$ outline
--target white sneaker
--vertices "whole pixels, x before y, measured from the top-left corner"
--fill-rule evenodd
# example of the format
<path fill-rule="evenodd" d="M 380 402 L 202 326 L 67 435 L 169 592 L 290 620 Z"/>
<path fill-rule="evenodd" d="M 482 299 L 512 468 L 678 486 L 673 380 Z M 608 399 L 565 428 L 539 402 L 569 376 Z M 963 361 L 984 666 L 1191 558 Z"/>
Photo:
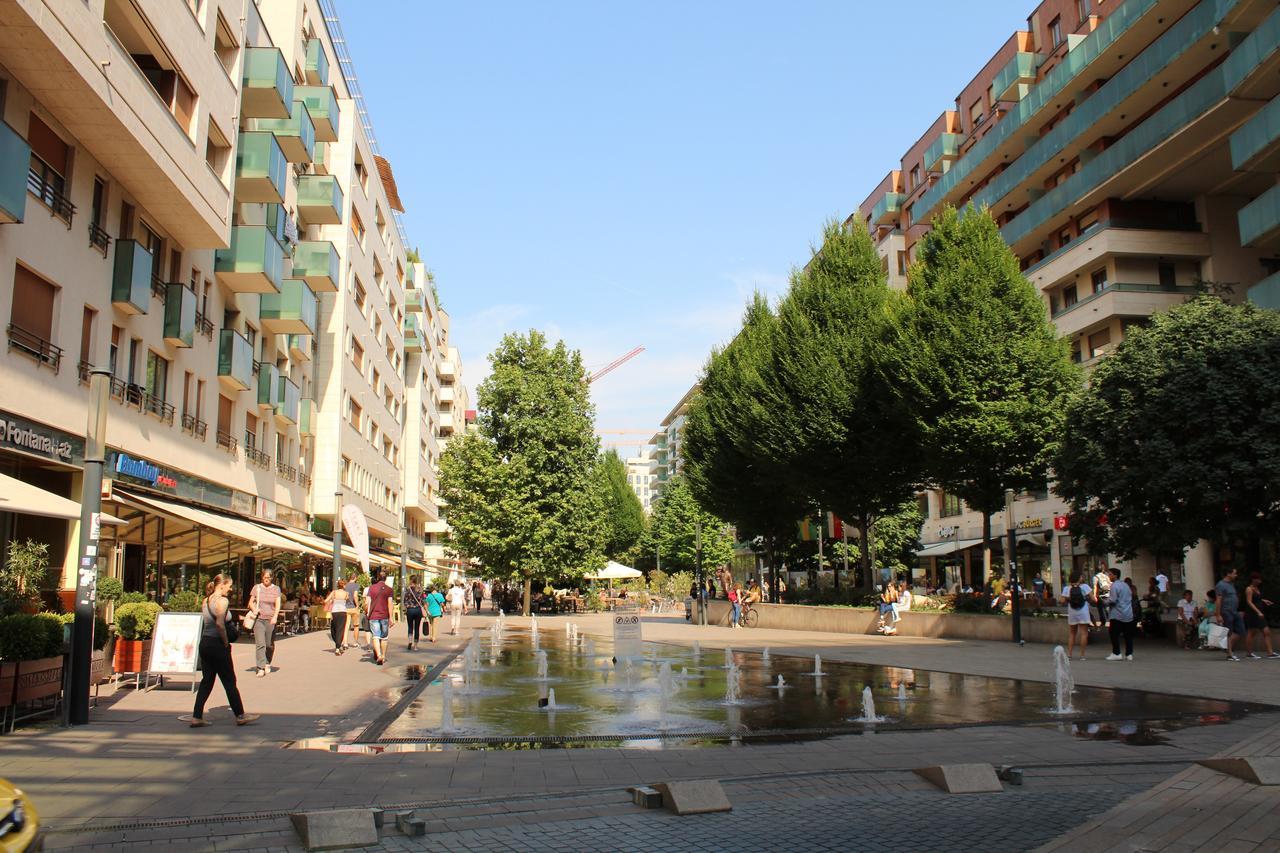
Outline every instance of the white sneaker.
<path fill-rule="evenodd" d="M 1230 654 L 1225 658 L 1229 662 L 1239 662 L 1240 658 L 1234 654 Z"/>
<path fill-rule="evenodd" d="M 1247 655 L 1251 659 L 1261 659 L 1261 656 L 1255 653 L 1251 652 Z"/>
<path fill-rule="evenodd" d="M 1113 653 L 1108 655 L 1104 660 L 1111 661 L 1120 661 L 1125 658 L 1121 655 Z"/>
<path fill-rule="evenodd" d="M 1128 661 L 1133 661 L 1134 659 L 1133 654 L 1128 654 L 1130 655 L 1126 655 L 1125 659 Z"/>

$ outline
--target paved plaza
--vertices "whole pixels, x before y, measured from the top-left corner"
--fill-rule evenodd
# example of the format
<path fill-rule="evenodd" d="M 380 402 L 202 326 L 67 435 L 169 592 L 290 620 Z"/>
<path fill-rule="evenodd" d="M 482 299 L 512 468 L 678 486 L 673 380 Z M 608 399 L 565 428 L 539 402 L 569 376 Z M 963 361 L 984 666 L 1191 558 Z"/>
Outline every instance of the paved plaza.
<path fill-rule="evenodd" d="M 472 628 L 488 626 L 489 613 L 466 618 L 463 635 L 415 653 L 394 645 L 388 667 L 375 667 L 352 653 L 335 659 L 319 632 L 279 641 L 275 673 L 261 680 L 250 675 L 250 647 L 235 647 L 246 707 L 265 716 L 257 727 L 235 728 L 218 687 L 210 704 L 211 728 L 190 731 L 176 718 L 190 711 L 191 695 L 185 683 L 145 692 L 124 689 L 104 698 L 89 727 L 24 729 L 0 742 L 0 773 L 30 791 L 50 831 L 48 849 L 302 849 L 287 817 L 293 811 L 358 806 L 415 808 L 430 830 L 424 839 L 385 833 L 384 849 L 477 850 L 809 850 L 1025 850 L 1088 831 L 1091 850 L 1165 849 L 1142 846 L 1172 829 L 1172 819 L 1142 803 L 1180 795 L 1178 814 L 1200 814 L 1221 797 L 1235 809 L 1262 790 L 1191 765 L 1194 760 L 1247 747 L 1263 755 L 1280 754 L 1280 714 L 1258 712 L 1227 724 L 1174 729 L 1148 744 L 1074 737 L 1059 724 L 910 731 L 699 749 L 418 749 L 378 754 L 333 751 L 370 733 L 438 667 L 461 649 Z M 917 668 L 1049 680 L 1049 647 L 689 626 L 683 619 L 658 616 L 645 621 L 645 639 L 790 654 Z M 1227 665 L 1212 655 L 1144 648 L 1133 665 L 1089 661 L 1075 668 L 1078 683 L 1175 692 L 1195 684 L 1197 695 L 1280 705 L 1280 664 L 1258 662 Z M 624 790 L 630 785 L 699 778 L 720 779 L 735 809 L 731 814 L 680 817 L 633 806 Z M 911 772 L 922 766 L 968 761 L 1021 767 L 1024 782 L 999 794 L 955 796 L 942 793 Z M 1185 848 L 1278 849 L 1277 821 L 1258 819 Z M 608 615 L 539 619 L 551 631 L 568 618 L 598 636 L 610 630 Z M 1124 824 L 1132 813 L 1149 818 Z"/>

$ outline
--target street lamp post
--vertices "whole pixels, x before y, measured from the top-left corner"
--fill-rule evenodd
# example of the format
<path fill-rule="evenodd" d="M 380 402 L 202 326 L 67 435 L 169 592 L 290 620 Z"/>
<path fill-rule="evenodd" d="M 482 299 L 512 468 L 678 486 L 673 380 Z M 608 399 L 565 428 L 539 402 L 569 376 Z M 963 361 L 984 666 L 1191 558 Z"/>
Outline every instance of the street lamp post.
<path fill-rule="evenodd" d="M 707 622 L 707 600 L 702 561 L 702 539 L 701 520 L 697 519 L 695 530 L 695 558 L 696 574 L 699 592 L 699 598 L 701 605 L 699 609 L 699 624 L 705 626 Z"/>
<path fill-rule="evenodd" d="M 402 514 L 402 522 L 400 531 L 401 545 L 398 588 L 402 604 L 404 601 L 404 591 L 406 587 L 408 538 L 407 525 Z"/>
<path fill-rule="evenodd" d="M 342 556 L 341 549 L 343 540 L 341 514 L 341 507 L 343 495 L 343 490 L 339 487 L 335 492 L 335 503 L 333 525 L 332 589 L 336 589 L 339 586 L 342 568 Z"/>
<path fill-rule="evenodd" d="M 1020 604 L 1021 596 L 1016 555 L 1016 528 L 1014 522 L 1014 491 L 1010 489 L 1005 489 L 1007 541 L 1007 562 L 1009 570 L 1010 583 L 1009 587 L 1012 600 L 1012 619 L 1013 641 L 1019 645 L 1023 643 L 1021 628 L 1021 612 Z"/>
<path fill-rule="evenodd" d="M 89 405 L 84 459 L 75 607 L 72 637 L 70 692 L 68 718 L 71 725 L 82 725 L 88 723 L 97 570 L 98 544 L 101 520 L 101 492 L 105 459 L 106 422 L 111 375 L 108 370 L 99 368 L 90 373 Z"/>

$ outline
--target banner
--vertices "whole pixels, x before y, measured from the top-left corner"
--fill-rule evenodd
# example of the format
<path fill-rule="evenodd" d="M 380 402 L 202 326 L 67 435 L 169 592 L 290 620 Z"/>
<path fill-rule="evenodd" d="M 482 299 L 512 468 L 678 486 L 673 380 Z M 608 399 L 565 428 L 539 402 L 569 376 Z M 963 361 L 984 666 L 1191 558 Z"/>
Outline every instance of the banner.
<path fill-rule="evenodd" d="M 154 631 L 148 672 L 158 674 L 193 674 L 197 671 L 198 651 L 202 627 L 202 613 L 184 613 L 162 612 L 157 617 Z"/>
<path fill-rule="evenodd" d="M 363 512 L 359 506 L 352 503 L 348 503 L 343 506 L 341 511 L 342 525 L 353 548 L 357 551 L 362 571 L 366 575 L 370 574 L 369 539 L 367 521 Z"/>

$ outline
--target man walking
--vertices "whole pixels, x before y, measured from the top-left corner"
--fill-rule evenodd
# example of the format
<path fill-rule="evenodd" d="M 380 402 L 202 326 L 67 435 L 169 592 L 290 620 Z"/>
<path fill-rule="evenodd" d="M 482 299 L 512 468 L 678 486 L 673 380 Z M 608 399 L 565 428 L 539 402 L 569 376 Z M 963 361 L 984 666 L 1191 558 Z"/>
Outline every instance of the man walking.
<path fill-rule="evenodd" d="M 1110 635 L 1113 651 L 1106 661 L 1133 660 L 1133 641 L 1136 624 L 1133 595 L 1128 584 L 1120 581 L 1120 571 L 1113 568 L 1109 570 L 1110 587 L 1108 605 L 1110 628 Z M 1124 654 L 1121 653 L 1121 636 L 1124 641 Z"/>
<path fill-rule="evenodd" d="M 273 584 L 273 572 L 268 568 L 261 573 L 261 583 L 254 586 L 251 592 L 249 606 L 251 613 L 256 614 L 253 626 L 257 672 L 257 677 L 264 677 L 269 673 L 274 655 L 274 630 L 278 620 L 281 600 L 281 589 Z"/>
<path fill-rule="evenodd" d="M 1096 601 L 1099 614 L 1099 626 L 1107 626 L 1109 621 L 1109 608 L 1108 604 L 1112 581 L 1109 569 L 1103 564 L 1093 578 L 1093 600 Z"/>
<path fill-rule="evenodd" d="M 467 597 L 465 589 L 460 580 L 455 580 L 449 592 L 449 604 L 451 620 L 450 635 L 457 635 L 460 627 L 461 616 L 468 611 Z"/>
<path fill-rule="evenodd" d="M 348 617 L 351 639 L 351 643 L 344 643 L 344 648 L 359 646 L 359 639 L 360 623 L 359 614 L 365 610 L 359 598 L 361 590 L 356 571 L 351 571 L 348 576 L 348 581 L 345 586 L 347 597 L 348 612 L 354 615 Z"/>
<path fill-rule="evenodd" d="M 1234 653 L 1235 646 L 1239 639 L 1246 634 L 1245 620 L 1239 611 L 1239 599 L 1235 584 L 1238 571 L 1232 567 L 1215 586 L 1217 609 L 1217 622 L 1229 630 L 1226 661 L 1237 662 L 1241 659 Z"/>
<path fill-rule="evenodd" d="M 385 570 L 379 570 L 375 573 L 376 581 L 368 590 L 366 594 L 367 612 L 371 639 L 370 643 L 376 664 L 380 666 L 385 664 L 386 654 L 391 624 L 390 604 L 393 594 L 390 586 L 385 583 Z"/>

